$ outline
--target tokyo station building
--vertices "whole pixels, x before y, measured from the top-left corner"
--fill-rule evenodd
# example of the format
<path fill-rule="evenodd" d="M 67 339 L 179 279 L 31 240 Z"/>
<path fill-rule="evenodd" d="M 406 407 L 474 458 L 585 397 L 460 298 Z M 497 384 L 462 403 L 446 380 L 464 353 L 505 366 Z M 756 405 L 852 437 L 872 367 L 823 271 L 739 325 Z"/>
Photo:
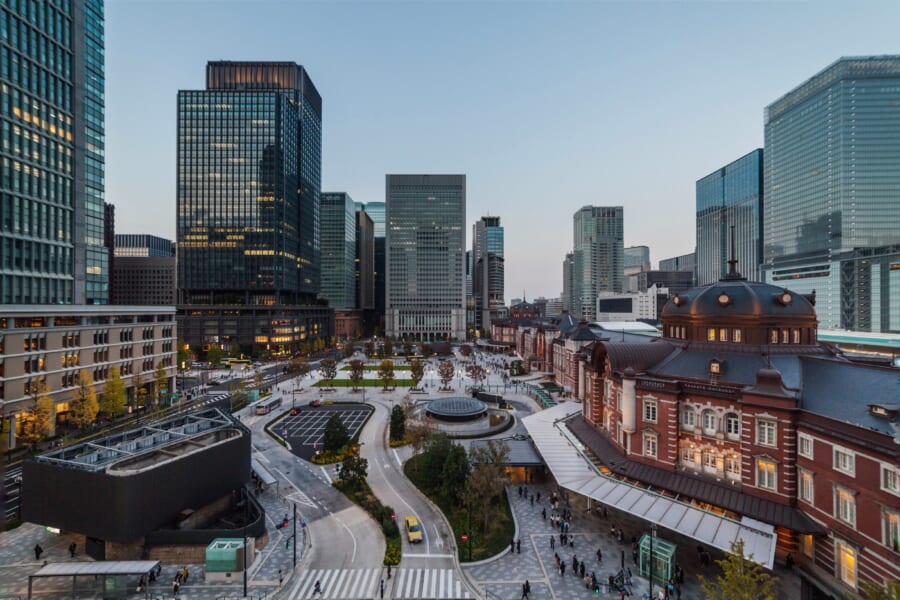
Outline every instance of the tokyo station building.
<path fill-rule="evenodd" d="M 833 347 L 818 343 L 814 294 L 800 295 L 782 287 L 745 280 L 731 262 L 730 272 L 718 282 L 670 297 L 662 312 L 662 336 L 586 336 L 582 326 L 556 338 L 541 359 L 582 404 L 566 403 L 549 410 L 569 411 L 554 424 L 597 474 L 596 489 L 626 483 L 633 492 L 675 499 L 682 511 L 697 509 L 731 523 L 757 523 L 771 532 L 770 557 L 754 557 L 768 566 L 791 555 L 800 570 L 804 599 L 856 597 L 863 581 L 883 584 L 900 579 L 900 397 L 900 370 L 847 357 Z M 524 331 L 517 336 L 517 350 L 528 360 Z M 633 514 L 665 525 L 665 519 L 632 509 Z M 559 443 L 555 434 L 546 443 Z M 595 492 L 587 498 L 602 501 Z M 621 501 L 607 503 L 622 509 Z M 549 459 L 550 470 L 560 479 Z"/>

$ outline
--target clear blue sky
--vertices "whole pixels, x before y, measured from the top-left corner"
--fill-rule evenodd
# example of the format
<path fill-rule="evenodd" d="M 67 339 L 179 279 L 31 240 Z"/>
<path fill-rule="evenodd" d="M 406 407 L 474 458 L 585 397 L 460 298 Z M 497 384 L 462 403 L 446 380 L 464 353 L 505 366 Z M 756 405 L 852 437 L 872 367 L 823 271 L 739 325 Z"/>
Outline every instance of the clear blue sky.
<path fill-rule="evenodd" d="M 506 238 L 506 296 L 557 297 L 562 288 L 561 263 L 572 245 L 572 215 L 581 205 L 624 205 L 626 245 L 649 245 L 653 261 L 694 250 L 695 180 L 763 144 L 763 107 L 842 56 L 898 53 L 899 2 L 350 2 L 145 0 L 106 0 L 107 200 L 117 205 L 116 231 L 175 237 L 175 121 L 178 89 L 203 89 L 207 60 L 289 60 L 305 65 L 323 98 L 323 191 L 348 191 L 357 202 L 384 201 L 384 173 L 465 173 L 467 177 L 467 237 L 471 239 L 471 224 L 483 214 L 500 215 Z"/>

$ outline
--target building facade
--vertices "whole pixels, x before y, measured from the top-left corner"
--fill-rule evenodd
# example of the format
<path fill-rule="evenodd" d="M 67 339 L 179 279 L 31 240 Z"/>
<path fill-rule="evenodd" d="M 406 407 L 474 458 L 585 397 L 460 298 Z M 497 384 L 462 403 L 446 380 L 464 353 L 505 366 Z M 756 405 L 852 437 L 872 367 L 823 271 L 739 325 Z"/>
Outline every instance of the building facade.
<path fill-rule="evenodd" d="M 365 212 L 372 219 L 374 230 L 374 303 L 375 313 L 374 317 L 375 325 L 380 332 L 384 333 L 384 323 L 386 292 L 385 283 L 386 271 L 385 202 L 369 202 L 364 205 Z"/>
<path fill-rule="evenodd" d="M 623 255 L 624 275 L 636 274 L 641 271 L 646 271 L 651 269 L 649 246 L 634 246 L 624 248 Z"/>
<path fill-rule="evenodd" d="M 696 266 L 699 285 L 706 285 L 717 281 L 727 273 L 731 244 L 730 231 L 734 231 L 734 255 L 741 267 L 741 272 L 753 281 L 761 280 L 759 268 L 762 254 L 762 219 L 764 202 L 763 149 L 757 149 L 700 179 L 696 183 Z"/>
<path fill-rule="evenodd" d="M 610 292 L 619 293 L 623 291 L 624 280 L 623 207 L 612 207 L 585 206 L 574 213 L 573 284 L 573 306 L 575 316 L 594 321 L 597 295 L 601 292 Z"/>
<path fill-rule="evenodd" d="M 353 309 L 356 305 L 356 280 L 355 276 L 356 230 L 355 207 L 349 194 L 342 192 L 322 192 L 320 205 L 321 283 L 320 298 L 327 300 L 329 305 L 336 308 Z"/>
<path fill-rule="evenodd" d="M 696 285 L 696 252 L 659 260 L 659 271 L 687 271 L 695 274 L 695 278 L 694 285 Z"/>
<path fill-rule="evenodd" d="M 312 331 L 332 335 L 333 321 L 314 306 L 320 287 L 319 197 L 320 193 L 322 99 L 305 69 L 295 63 L 209 62 L 205 90 L 180 90 L 177 100 L 177 210 L 179 317 L 188 345 L 208 349 L 210 345 L 239 346 L 242 352 L 293 352 Z"/>
<path fill-rule="evenodd" d="M 1 3 L 0 8 L 0 35 L 4 46 L 3 69 L 0 75 L 0 93 L 3 107 L 0 118 L 4 142 L 0 154 L 0 304 L 106 304 L 108 300 L 108 253 L 104 243 L 104 50 L 105 46 L 103 0 L 75 0 L 63 3 Z"/>
<path fill-rule="evenodd" d="M 465 235 L 466 175 L 386 175 L 386 290 L 386 336 L 423 340 L 448 339 L 465 340 Z"/>
<path fill-rule="evenodd" d="M 693 273 L 686 271 L 664 271 L 652 270 L 643 272 L 635 276 L 636 280 L 636 291 L 641 293 L 646 292 L 654 285 L 663 288 L 667 288 L 671 294 L 685 291 L 693 287 Z"/>
<path fill-rule="evenodd" d="M 375 305 L 374 282 L 375 272 L 374 249 L 374 226 L 372 218 L 362 209 L 355 212 L 356 228 L 355 261 L 356 295 L 356 300 L 355 304 L 358 309 L 369 311 L 374 311 Z"/>
<path fill-rule="evenodd" d="M 562 291 L 560 298 L 563 306 L 560 313 L 564 310 L 568 312 L 574 312 L 574 266 L 574 253 L 566 253 L 562 267 L 563 274 Z"/>
<path fill-rule="evenodd" d="M 115 234 L 114 239 L 114 255 L 118 257 L 175 257 L 175 246 L 171 240 L 152 235 L 144 234 Z"/>
<path fill-rule="evenodd" d="M 110 294 L 111 305 L 134 305 L 175 306 L 177 293 L 176 270 L 176 260 L 174 256 L 160 257 L 121 256 L 114 259 L 111 281 Z"/>
<path fill-rule="evenodd" d="M 658 321 L 663 307 L 668 299 L 669 291 L 666 287 L 657 287 L 657 284 L 653 284 L 646 291 L 626 294 L 618 294 L 604 293 L 599 295 L 597 301 L 597 321 L 635 321 L 640 319 Z"/>
<path fill-rule="evenodd" d="M 485 216 L 473 225 L 472 266 L 472 296 L 474 297 L 475 311 L 474 327 L 482 333 L 490 333 L 490 322 L 495 318 L 499 318 L 500 313 L 505 305 L 504 230 L 500 223 L 500 216 Z"/>
<path fill-rule="evenodd" d="M 857 293 L 853 267 L 844 268 L 842 260 L 858 250 L 890 247 L 900 243 L 900 196 L 895 192 L 900 184 L 900 136 L 885 134 L 900 129 L 900 56 L 844 57 L 768 106 L 765 112 L 765 150 L 764 269 L 766 281 L 779 285 L 789 284 L 798 292 L 817 294 L 817 313 L 824 328 L 894 331 L 877 301 L 873 305 Z"/>

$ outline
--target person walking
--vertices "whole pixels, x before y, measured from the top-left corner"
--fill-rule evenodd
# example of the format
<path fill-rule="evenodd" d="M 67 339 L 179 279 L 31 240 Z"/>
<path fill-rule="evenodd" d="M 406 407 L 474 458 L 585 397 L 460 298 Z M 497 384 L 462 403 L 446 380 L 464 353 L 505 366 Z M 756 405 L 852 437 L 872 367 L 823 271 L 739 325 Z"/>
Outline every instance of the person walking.
<path fill-rule="evenodd" d="M 596 554 L 598 562 L 601 562 L 602 564 L 602 552 L 601 548 L 598 547 Z"/>
<path fill-rule="evenodd" d="M 380 579 L 380 599 L 383 600 L 384 596 L 385 584 L 384 579 Z"/>
<path fill-rule="evenodd" d="M 389 564 L 387 567 L 387 579 L 390 580 L 392 575 L 392 565 Z"/>
<path fill-rule="evenodd" d="M 546 520 L 546 508 L 542 508 L 542 518 L 545 522 Z"/>
<path fill-rule="evenodd" d="M 550 538 L 550 547 L 552 551 L 555 547 L 555 537 L 551 535 Z"/>
<path fill-rule="evenodd" d="M 510 554 L 515 553 L 515 541 L 513 538 L 510 543 Z"/>
<path fill-rule="evenodd" d="M 43 548 L 38 544 L 36 544 L 34 548 L 35 560 L 40 560 L 41 555 L 43 552 Z"/>
<path fill-rule="evenodd" d="M 74 558 L 76 553 L 77 545 L 74 541 L 69 545 L 68 549 L 70 554 L 70 558 Z"/>
<path fill-rule="evenodd" d="M 187 566 L 184 566 L 182 570 L 182 582 L 186 584 L 188 580 L 189 572 Z"/>
<path fill-rule="evenodd" d="M 280 588 L 283 582 L 283 574 L 282 569 L 279 569 L 278 572 L 279 586 Z"/>
<path fill-rule="evenodd" d="M 516 553 L 519 554 L 521 553 L 521 541 L 519 538 L 516 542 Z"/>
<path fill-rule="evenodd" d="M 566 563 L 561 561 L 560 564 L 560 575 L 563 576 L 564 576 L 566 568 Z"/>
<path fill-rule="evenodd" d="M 177 598 L 178 594 L 180 586 L 180 582 L 178 576 L 176 576 L 176 578 L 173 582 L 173 595 Z"/>
<path fill-rule="evenodd" d="M 319 580 L 316 580 L 314 586 L 313 594 L 322 594 L 321 584 Z"/>

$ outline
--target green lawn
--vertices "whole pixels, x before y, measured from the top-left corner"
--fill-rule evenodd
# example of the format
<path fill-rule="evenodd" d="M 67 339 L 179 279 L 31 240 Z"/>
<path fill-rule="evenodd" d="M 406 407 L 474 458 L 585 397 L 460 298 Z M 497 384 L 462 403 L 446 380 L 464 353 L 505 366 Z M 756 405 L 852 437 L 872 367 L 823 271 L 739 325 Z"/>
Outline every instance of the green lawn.
<path fill-rule="evenodd" d="M 394 364 L 393 369 L 396 371 L 404 371 L 412 369 L 409 365 L 402 365 Z M 364 368 L 365 371 L 376 371 L 380 370 L 380 365 L 366 365 Z M 339 370 L 343 371 L 350 371 L 351 369 L 350 365 L 346 365 Z"/>
<path fill-rule="evenodd" d="M 453 507 L 445 506 L 438 497 L 421 488 L 415 467 L 417 461 L 421 458 L 422 454 L 411 457 L 404 465 L 404 472 L 410 480 L 440 508 L 448 520 L 457 544 L 460 562 L 477 561 L 493 557 L 508 547 L 515 534 L 515 526 L 511 513 L 510 506 L 505 494 L 495 499 L 487 509 L 487 529 L 482 529 L 485 522 L 485 507 L 472 507 L 471 539 L 471 558 L 469 541 L 463 542 L 461 536 L 469 530 L 468 511 L 465 506 Z"/>
<path fill-rule="evenodd" d="M 343 379 L 334 379 L 329 386 L 326 381 L 318 381 L 312 387 L 324 388 L 331 387 L 348 388 L 352 388 L 354 384 L 351 380 Z M 384 381 L 375 379 L 366 379 L 358 382 L 357 387 L 384 387 Z M 413 383 L 412 379 L 394 379 L 388 387 L 412 387 Z"/>

